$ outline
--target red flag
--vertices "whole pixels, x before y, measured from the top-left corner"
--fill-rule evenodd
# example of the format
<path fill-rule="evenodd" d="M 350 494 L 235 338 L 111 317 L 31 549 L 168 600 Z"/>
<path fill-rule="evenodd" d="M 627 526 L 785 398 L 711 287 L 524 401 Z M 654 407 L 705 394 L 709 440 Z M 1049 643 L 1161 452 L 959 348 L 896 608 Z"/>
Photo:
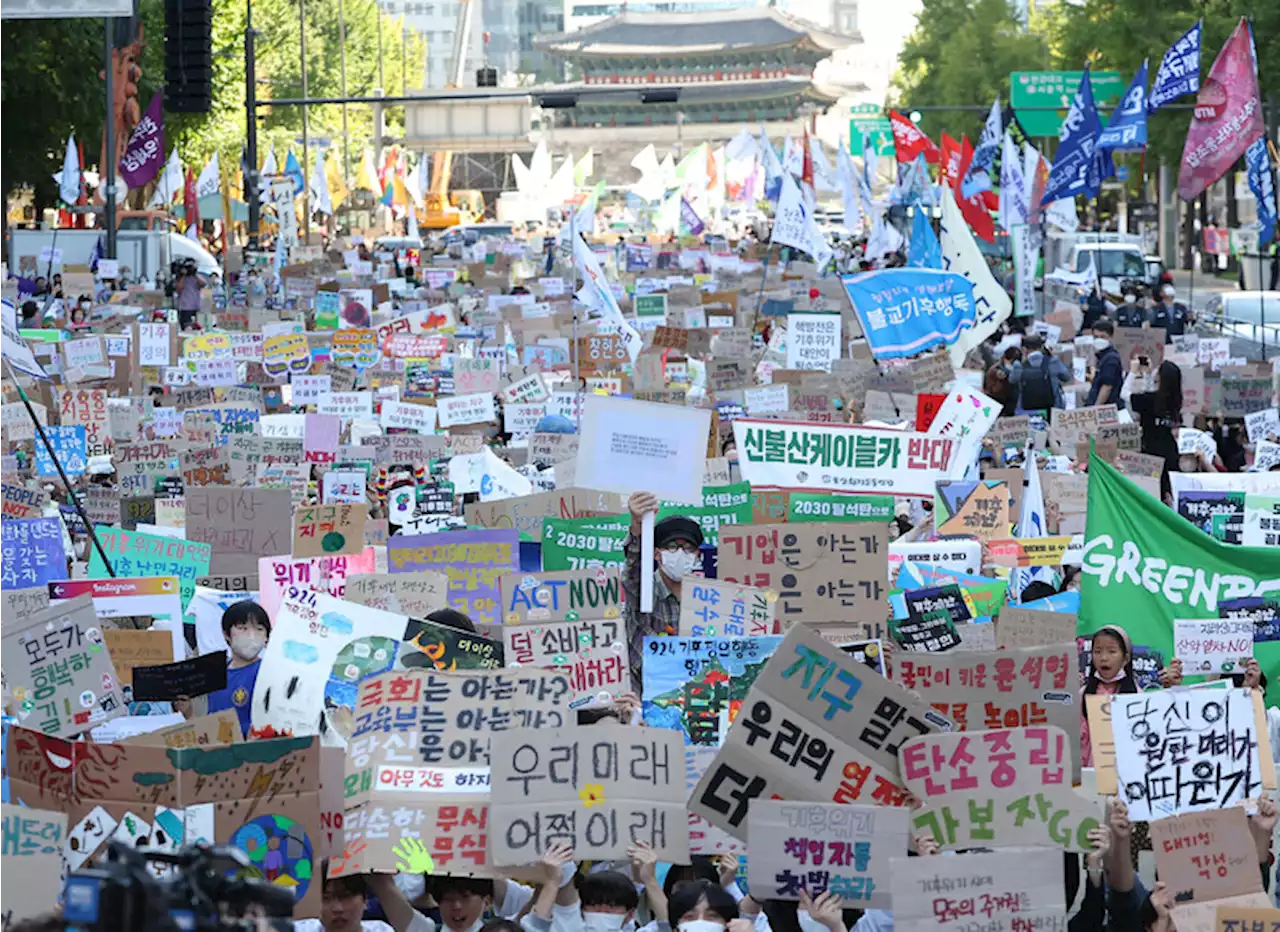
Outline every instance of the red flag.
<path fill-rule="evenodd" d="M 186 173 L 183 202 L 187 229 L 190 230 L 193 226 L 198 227 L 200 220 L 198 202 L 194 172 L 189 168 Z"/>
<path fill-rule="evenodd" d="M 919 154 L 923 153 L 927 162 L 935 165 L 940 163 L 941 151 L 909 118 L 896 111 L 890 110 L 890 119 L 898 162 L 905 163 L 914 161 Z"/>
<path fill-rule="evenodd" d="M 939 182 L 944 186 L 951 185 L 958 176 L 957 171 L 961 153 L 961 146 L 945 132 L 941 133 L 940 168 L 940 175 Z"/>
<path fill-rule="evenodd" d="M 1252 35 L 1247 21 L 1242 17 L 1215 60 L 1208 77 L 1198 92 L 1192 120 L 1187 134 L 1178 180 L 1179 196 L 1184 200 L 1192 200 L 1227 172 L 1255 140 L 1265 133 Z"/>
<path fill-rule="evenodd" d="M 959 179 L 964 177 L 972 160 L 973 151 L 966 134 L 962 139 L 960 158 L 954 181 L 954 196 L 963 216 L 977 235 L 990 243 L 994 243 L 995 237 L 994 223 L 981 192 L 968 199 L 961 199 Z"/>

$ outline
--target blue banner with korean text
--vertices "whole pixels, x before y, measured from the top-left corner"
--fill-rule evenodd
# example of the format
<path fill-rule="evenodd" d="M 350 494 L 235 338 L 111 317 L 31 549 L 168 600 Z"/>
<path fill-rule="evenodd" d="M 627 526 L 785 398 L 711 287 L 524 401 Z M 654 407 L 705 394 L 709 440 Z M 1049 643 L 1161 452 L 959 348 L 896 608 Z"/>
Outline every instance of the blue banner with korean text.
<path fill-rule="evenodd" d="M 974 325 L 976 310 L 972 283 L 962 275 L 930 269 L 885 269 L 841 278 L 873 354 L 878 359 L 912 357 L 935 346 L 952 344 L 962 331 Z"/>

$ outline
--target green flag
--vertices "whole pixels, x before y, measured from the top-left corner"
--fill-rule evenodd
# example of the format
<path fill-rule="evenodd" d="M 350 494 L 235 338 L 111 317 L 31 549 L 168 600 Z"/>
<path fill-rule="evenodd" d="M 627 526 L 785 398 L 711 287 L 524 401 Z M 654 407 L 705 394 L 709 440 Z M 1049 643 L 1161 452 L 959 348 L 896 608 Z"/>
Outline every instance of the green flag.
<path fill-rule="evenodd" d="M 1247 600 L 1273 601 L 1280 597 L 1280 548 L 1240 547 L 1218 541 L 1159 502 L 1097 456 L 1090 455 L 1088 504 L 1077 633 L 1086 637 L 1107 624 L 1119 625 L 1127 631 L 1135 645 L 1144 645 L 1162 653 L 1166 664 L 1174 659 L 1173 620 L 1226 617 L 1237 608 L 1246 611 Z M 1268 679 L 1268 705 L 1280 702 L 1280 640 L 1256 640 L 1254 654 Z M 1255 628 L 1256 636 L 1270 637 L 1275 626 L 1260 622 Z"/>

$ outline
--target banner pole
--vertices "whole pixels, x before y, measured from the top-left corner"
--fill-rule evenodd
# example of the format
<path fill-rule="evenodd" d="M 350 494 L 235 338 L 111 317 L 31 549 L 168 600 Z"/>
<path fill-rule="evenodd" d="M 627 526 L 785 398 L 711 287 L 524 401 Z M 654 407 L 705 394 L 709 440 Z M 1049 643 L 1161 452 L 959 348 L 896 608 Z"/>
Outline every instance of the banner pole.
<path fill-rule="evenodd" d="M 116 574 L 103 548 L 76 492 L 48 438 L 43 426 L 35 414 L 27 394 L 18 381 L 9 362 L 5 359 L 4 363 L 31 420 L 48 454 L 53 461 L 70 500 L 83 523 L 109 575 L 114 578 Z"/>

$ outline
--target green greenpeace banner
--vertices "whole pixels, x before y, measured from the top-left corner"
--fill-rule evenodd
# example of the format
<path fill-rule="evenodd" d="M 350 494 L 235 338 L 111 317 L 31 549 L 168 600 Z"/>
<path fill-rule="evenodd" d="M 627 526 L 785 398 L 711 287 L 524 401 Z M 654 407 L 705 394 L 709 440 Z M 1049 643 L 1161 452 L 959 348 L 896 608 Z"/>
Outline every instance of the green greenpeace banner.
<path fill-rule="evenodd" d="M 1173 639 L 1174 619 L 1234 617 L 1255 602 L 1272 603 L 1280 593 L 1280 548 L 1234 546 L 1218 542 L 1159 502 L 1094 454 L 1089 463 L 1088 514 L 1082 562 L 1081 602 L 1078 617 L 1078 634 L 1088 636 L 1106 624 L 1118 624 L 1128 632 L 1135 646 L 1145 645 L 1161 652 L 1168 662 L 1175 657 Z M 1280 640 L 1272 640 L 1274 625 L 1255 621 L 1255 655 L 1268 679 L 1267 705 L 1280 703 Z"/>

